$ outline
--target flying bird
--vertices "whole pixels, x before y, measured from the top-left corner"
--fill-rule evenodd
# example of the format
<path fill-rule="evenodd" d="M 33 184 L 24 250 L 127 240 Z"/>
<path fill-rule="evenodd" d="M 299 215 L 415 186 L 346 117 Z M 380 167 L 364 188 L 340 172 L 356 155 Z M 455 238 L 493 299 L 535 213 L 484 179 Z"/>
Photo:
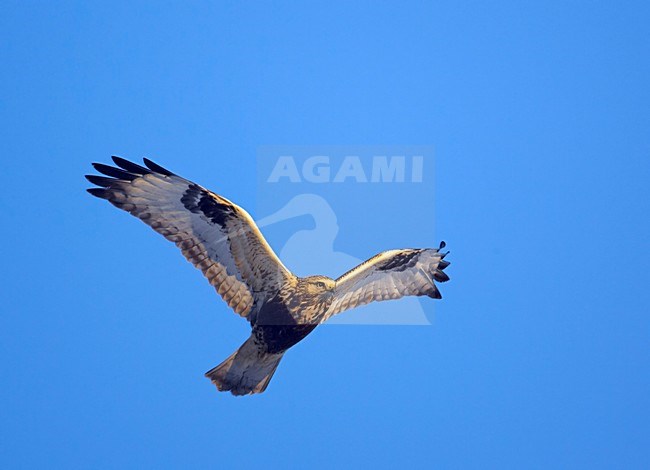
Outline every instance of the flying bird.
<path fill-rule="evenodd" d="M 444 259 L 448 252 L 441 252 L 445 245 L 442 241 L 439 248 L 390 250 L 380 253 L 335 279 L 319 275 L 299 277 L 289 271 L 273 251 L 248 213 L 231 201 L 171 172 L 146 158 L 143 167 L 119 157 L 112 157 L 116 167 L 93 162 L 94 169 L 106 176 L 86 175 L 87 180 L 97 186 L 87 191 L 94 196 L 104 199 L 138 218 L 179 247 L 186 259 L 199 269 L 231 309 L 250 323 L 253 332 L 243 345 L 223 362 L 205 374 L 220 391 L 229 391 L 235 395 L 261 393 L 266 389 L 285 352 L 307 336 L 317 326 L 338 313 L 375 301 L 398 299 L 405 296 L 427 296 L 438 300 L 442 297 L 435 283 L 448 281 L 449 277 L 442 271 L 450 264 Z"/>

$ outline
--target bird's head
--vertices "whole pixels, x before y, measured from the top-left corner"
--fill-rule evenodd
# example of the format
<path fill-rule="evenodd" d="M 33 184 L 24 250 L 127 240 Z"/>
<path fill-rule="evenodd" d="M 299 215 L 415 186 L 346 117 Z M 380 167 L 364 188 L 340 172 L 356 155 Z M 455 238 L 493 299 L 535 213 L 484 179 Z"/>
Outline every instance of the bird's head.
<path fill-rule="evenodd" d="M 336 284 L 334 280 L 326 276 L 316 275 L 303 278 L 303 287 L 305 294 L 313 298 L 329 299 L 332 295 Z"/>
<path fill-rule="evenodd" d="M 311 276 L 297 279 L 297 285 L 293 289 L 288 303 L 290 310 L 299 312 L 303 322 L 308 323 L 313 322 L 318 323 L 331 304 L 334 297 L 335 280 L 324 276 Z"/>

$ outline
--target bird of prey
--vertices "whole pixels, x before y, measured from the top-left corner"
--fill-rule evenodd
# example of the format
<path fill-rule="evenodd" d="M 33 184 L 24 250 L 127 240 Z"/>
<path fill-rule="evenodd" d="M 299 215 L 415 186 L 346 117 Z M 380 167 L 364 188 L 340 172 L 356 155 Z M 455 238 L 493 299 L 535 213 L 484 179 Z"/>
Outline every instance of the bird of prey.
<path fill-rule="evenodd" d="M 450 264 L 444 259 L 448 252 L 442 252 L 444 241 L 438 249 L 397 249 L 380 253 L 347 272 L 335 280 L 321 275 L 298 277 L 290 272 L 272 250 L 249 214 L 243 209 L 227 199 L 175 174 L 145 158 L 143 167 L 119 157 L 112 157 L 117 167 L 94 163 L 94 169 L 106 176 L 86 175 L 87 180 L 97 186 L 87 191 L 94 196 L 107 200 L 115 206 L 128 212 L 177 245 L 187 259 L 200 270 L 230 308 L 250 322 L 252 333 L 242 346 L 223 362 L 205 374 L 220 391 L 229 391 L 235 395 L 259 394 L 265 390 L 285 352 L 307 336 L 317 326 L 336 314 L 373 301 L 382 301 L 409 296 L 426 296 L 440 300 L 441 295 L 435 283 L 450 280 L 443 270 Z"/>

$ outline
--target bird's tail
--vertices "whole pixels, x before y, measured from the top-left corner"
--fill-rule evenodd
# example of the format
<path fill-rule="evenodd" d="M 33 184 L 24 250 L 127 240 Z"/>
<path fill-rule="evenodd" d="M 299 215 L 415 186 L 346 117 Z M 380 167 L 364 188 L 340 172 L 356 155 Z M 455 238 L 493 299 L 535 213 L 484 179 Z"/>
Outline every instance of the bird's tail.
<path fill-rule="evenodd" d="M 223 362 L 205 374 L 217 387 L 221 391 L 229 391 L 234 395 L 243 395 L 261 393 L 266 389 L 284 353 L 276 354 L 267 353 L 259 350 L 252 336 L 236 351 Z"/>

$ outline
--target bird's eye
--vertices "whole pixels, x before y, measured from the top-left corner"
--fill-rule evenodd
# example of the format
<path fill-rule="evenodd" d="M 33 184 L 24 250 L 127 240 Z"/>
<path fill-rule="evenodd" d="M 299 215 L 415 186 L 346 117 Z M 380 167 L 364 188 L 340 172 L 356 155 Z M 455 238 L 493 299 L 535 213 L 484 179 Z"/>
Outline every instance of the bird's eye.
<path fill-rule="evenodd" d="M 317 286 L 320 288 L 324 288 L 325 286 L 326 285 L 322 282 L 317 282 Z"/>

